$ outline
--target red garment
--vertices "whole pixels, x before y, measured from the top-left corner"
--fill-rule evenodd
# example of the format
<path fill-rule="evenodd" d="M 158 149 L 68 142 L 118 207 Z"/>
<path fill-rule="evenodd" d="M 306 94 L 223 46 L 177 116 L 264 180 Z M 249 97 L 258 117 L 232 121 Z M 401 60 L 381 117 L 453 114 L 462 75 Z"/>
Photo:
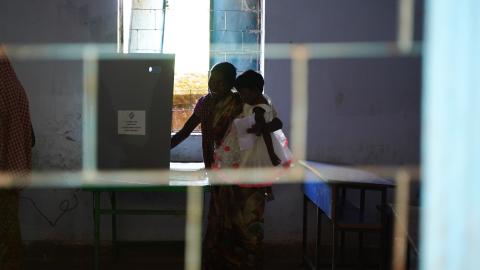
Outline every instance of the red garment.
<path fill-rule="evenodd" d="M 32 129 L 29 108 L 28 98 L 9 61 L 0 46 L 0 170 L 15 172 L 26 172 L 31 170 L 31 157 Z"/>
<path fill-rule="evenodd" d="M 32 127 L 30 118 L 28 100 L 25 92 L 1 46 L 0 47 L 0 171 L 5 171 L 22 174 L 27 173 L 31 170 Z M 17 190 L 0 190 L 0 269 L 6 269 L 13 270 L 22 269 L 22 244 L 18 212 L 19 206 L 19 195 Z"/>

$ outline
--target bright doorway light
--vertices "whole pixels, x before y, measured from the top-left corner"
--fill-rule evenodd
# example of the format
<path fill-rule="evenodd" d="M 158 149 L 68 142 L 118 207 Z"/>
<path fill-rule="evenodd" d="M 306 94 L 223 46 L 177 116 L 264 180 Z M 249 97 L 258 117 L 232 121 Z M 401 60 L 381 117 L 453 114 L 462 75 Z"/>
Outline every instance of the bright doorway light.
<path fill-rule="evenodd" d="M 172 130 L 179 130 L 192 113 L 197 100 L 208 91 L 208 81 L 210 34 L 210 0 L 121 0 L 119 3 L 122 16 L 121 25 L 119 31 L 119 40 L 123 53 L 162 53 L 175 54 L 175 75 L 173 109 Z"/>

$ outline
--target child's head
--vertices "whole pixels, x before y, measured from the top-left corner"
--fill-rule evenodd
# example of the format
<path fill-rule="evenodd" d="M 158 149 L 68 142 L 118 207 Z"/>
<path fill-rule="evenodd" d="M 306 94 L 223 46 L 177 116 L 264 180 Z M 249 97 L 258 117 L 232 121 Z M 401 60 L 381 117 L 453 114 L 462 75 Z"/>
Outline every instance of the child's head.
<path fill-rule="evenodd" d="M 221 98 L 227 95 L 233 87 L 235 81 L 236 75 L 236 70 L 235 66 L 230 63 L 226 62 L 215 64 L 211 69 L 208 84 L 209 90 L 212 95 L 217 98 Z"/>
<path fill-rule="evenodd" d="M 264 80 L 262 75 L 252 70 L 247 70 L 238 77 L 235 82 L 235 87 L 238 91 L 244 101 L 249 104 L 254 104 L 262 94 L 263 92 Z"/>

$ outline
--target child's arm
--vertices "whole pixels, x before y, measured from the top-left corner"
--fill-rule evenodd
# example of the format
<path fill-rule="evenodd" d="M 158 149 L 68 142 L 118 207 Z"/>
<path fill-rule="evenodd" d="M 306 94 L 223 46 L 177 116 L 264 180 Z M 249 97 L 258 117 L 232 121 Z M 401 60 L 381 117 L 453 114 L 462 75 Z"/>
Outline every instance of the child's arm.
<path fill-rule="evenodd" d="M 272 133 L 283 128 L 283 124 L 281 120 L 279 118 L 275 117 L 276 118 L 273 118 L 271 122 L 265 124 L 263 128 L 270 133 Z M 258 136 L 260 135 L 262 131 L 260 126 L 256 124 L 255 123 L 252 127 L 247 129 L 247 133 L 250 133 L 255 134 Z"/>
<path fill-rule="evenodd" d="M 265 110 L 261 108 L 257 107 L 255 109 L 254 107 L 255 121 L 258 126 L 259 126 L 263 136 L 267 149 L 269 155 L 272 163 L 275 166 L 279 165 L 281 161 L 275 153 L 274 151 L 272 139 L 269 130 L 268 132 L 265 128 L 266 125 L 264 116 Z"/>
<path fill-rule="evenodd" d="M 192 114 L 180 131 L 175 134 L 171 139 L 171 149 L 175 147 L 188 137 L 195 128 L 200 123 L 200 119 L 197 115 L 193 114 Z"/>
<path fill-rule="evenodd" d="M 283 128 L 283 124 L 281 120 L 279 118 L 275 117 L 276 118 L 273 118 L 271 122 L 267 123 L 265 127 L 266 130 L 271 133 L 275 131 L 279 130 Z"/>

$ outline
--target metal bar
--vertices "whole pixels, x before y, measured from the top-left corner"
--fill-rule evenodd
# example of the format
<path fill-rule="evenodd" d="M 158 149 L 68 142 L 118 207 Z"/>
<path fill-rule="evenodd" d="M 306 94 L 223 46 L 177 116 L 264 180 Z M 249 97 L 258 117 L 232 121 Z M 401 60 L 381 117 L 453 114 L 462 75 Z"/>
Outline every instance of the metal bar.
<path fill-rule="evenodd" d="M 187 191 L 187 205 L 186 228 L 185 262 L 185 270 L 201 270 L 201 233 L 202 229 L 203 197 L 203 191 L 202 187 L 189 187 Z"/>
<path fill-rule="evenodd" d="M 117 0 L 117 52 L 119 53 L 123 52 L 124 37 L 123 36 L 123 0 Z"/>
<path fill-rule="evenodd" d="M 308 59 L 330 59 L 353 58 L 371 58 L 421 56 L 423 46 L 421 42 L 413 42 L 410 50 L 406 51 L 401 51 L 396 42 L 339 42 L 337 43 L 308 43 L 295 45 L 282 43 L 273 43 L 265 44 L 265 58 L 270 59 L 292 59 L 292 49 L 303 46 L 308 53 Z M 86 45 L 96 50 L 98 55 L 98 59 L 120 59 L 126 55 L 116 53 L 117 48 L 117 44 L 91 44 L 72 43 L 68 44 L 42 44 L 6 45 L 4 46 L 8 54 L 11 59 L 30 60 L 82 60 L 84 56 L 84 49 Z M 162 54 L 140 54 L 136 56 L 140 59 L 163 59 L 166 57 Z M 234 51 L 210 51 L 211 55 L 221 54 L 238 55 L 245 54 L 244 52 Z"/>
<path fill-rule="evenodd" d="M 260 7 L 261 16 L 260 23 L 261 21 L 260 29 L 261 33 L 260 38 L 261 38 L 260 45 L 260 69 L 263 75 L 264 74 L 265 60 L 265 4 L 266 0 L 261 0 L 259 1 Z"/>
<path fill-rule="evenodd" d="M 296 108 L 291 110 L 291 124 L 292 126 L 291 131 L 292 143 L 291 145 L 293 154 L 295 159 L 304 160 L 306 159 L 306 144 L 307 140 L 306 136 L 307 132 L 308 112 L 308 51 L 304 45 L 294 45 L 291 50 L 292 64 L 292 108 Z"/>
<path fill-rule="evenodd" d="M 83 52 L 83 74 L 84 72 L 83 106 L 83 170 L 89 172 L 95 172 L 97 168 L 97 90 L 98 68 L 98 56 L 96 48 L 93 46 L 85 46 Z"/>
<path fill-rule="evenodd" d="M 399 0 L 398 4 L 399 4 L 398 10 L 397 33 L 397 45 L 400 51 L 407 52 L 411 50 L 413 45 L 414 20 L 414 0 Z"/>
<path fill-rule="evenodd" d="M 171 210 L 149 209 L 119 209 L 115 210 L 111 209 L 102 209 L 98 212 L 103 215 L 105 214 L 120 215 L 174 215 L 172 216 L 179 215 L 185 215 L 186 211 L 184 210 Z"/>
<path fill-rule="evenodd" d="M 408 206 L 409 196 L 410 176 L 405 171 L 400 171 L 396 178 L 397 182 L 396 197 L 396 206 L 398 214 L 395 221 L 394 230 L 393 256 L 392 257 L 393 270 L 405 270 L 405 256 L 407 241 L 408 219 Z"/>
<path fill-rule="evenodd" d="M 422 54 L 422 42 L 413 42 L 410 50 L 406 51 L 399 50 L 397 42 L 340 42 L 338 43 L 313 43 L 303 44 L 309 53 L 309 59 L 331 59 L 354 58 L 373 58 L 419 56 Z M 265 50 L 265 57 L 269 59 L 289 59 L 285 57 L 291 49 L 288 47 L 294 45 L 288 44 L 275 44 L 267 44 Z"/>
<path fill-rule="evenodd" d="M 164 51 L 164 42 L 165 30 L 166 12 L 167 12 L 166 7 L 167 0 L 163 0 L 163 15 L 162 28 L 161 45 L 161 53 L 165 52 Z"/>
<path fill-rule="evenodd" d="M 480 107 L 480 77 L 477 73 L 480 69 L 480 25 L 480 2 L 476 0 L 448 0 L 444 1 L 426 0 L 425 33 L 426 46 L 422 70 L 422 99 L 421 162 L 423 169 L 421 179 L 422 183 L 421 194 L 420 270 L 480 270 L 480 197 L 478 193 L 480 189 L 480 127 L 479 123 Z"/>

